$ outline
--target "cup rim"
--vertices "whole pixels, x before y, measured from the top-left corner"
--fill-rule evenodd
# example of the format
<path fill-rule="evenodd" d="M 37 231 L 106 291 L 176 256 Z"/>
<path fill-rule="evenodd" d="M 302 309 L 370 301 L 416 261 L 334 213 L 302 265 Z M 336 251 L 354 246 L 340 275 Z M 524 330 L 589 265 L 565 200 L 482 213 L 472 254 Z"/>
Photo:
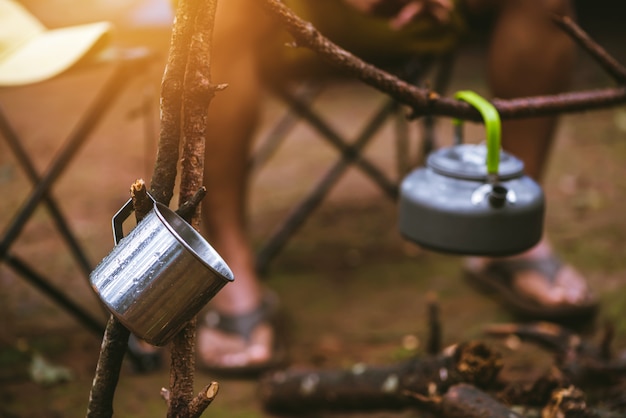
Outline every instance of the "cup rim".
<path fill-rule="evenodd" d="M 155 213 L 163 225 L 171 232 L 178 242 L 205 266 L 228 282 L 232 282 L 234 278 L 233 272 L 223 258 L 219 254 L 202 235 L 179 215 L 164 204 L 158 202 L 154 202 L 154 209 Z M 192 234 L 196 241 L 208 249 L 208 253 L 217 261 L 222 269 L 218 269 L 201 256 L 197 250 L 178 232 L 177 227 L 185 228 L 185 232 Z M 171 220 L 175 220 L 178 225 L 172 225 Z"/>

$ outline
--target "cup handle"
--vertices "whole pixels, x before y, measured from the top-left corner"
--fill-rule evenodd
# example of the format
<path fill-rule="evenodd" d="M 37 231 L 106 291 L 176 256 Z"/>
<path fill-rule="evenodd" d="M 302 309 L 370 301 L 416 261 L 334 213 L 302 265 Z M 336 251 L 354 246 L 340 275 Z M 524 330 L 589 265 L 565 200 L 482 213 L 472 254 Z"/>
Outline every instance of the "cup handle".
<path fill-rule="evenodd" d="M 123 223 L 134 211 L 134 207 L 132 198 L 130 198 L 122 207 L 112 218 L 112 226 L 115 245 L 119 243 L 124 236 L 123 227 Z M 148 193 L 147 195 L 154 204 L 155 202 L 154 198 Z"/>

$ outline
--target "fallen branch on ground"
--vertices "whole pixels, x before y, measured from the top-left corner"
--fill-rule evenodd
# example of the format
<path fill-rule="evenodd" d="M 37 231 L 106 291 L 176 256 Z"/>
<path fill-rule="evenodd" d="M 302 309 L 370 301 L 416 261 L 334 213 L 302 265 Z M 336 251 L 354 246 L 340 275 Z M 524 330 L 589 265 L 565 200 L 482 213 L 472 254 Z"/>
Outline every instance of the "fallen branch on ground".
<path fill-rule="evenodd" d="M 556 366 L 564 373 L 564 380 L 582 387 L 589 386 L 610 386 L 626 378 L 626 354 L 614 355 L 612 351 L 613 325 L 606 324 L 599 343 L 584 338 L 580 335 L 556 324 L 543 322 L 525 324 L 503 324 L 489 325 L 484 328 L 484 332 L 488 335 L 500 337 L 515 335 L 522 339 L 539 345 L 554 353 Z"/>
<path fill-rule="evenodd" d="M 294 413 L 321 410 L 342 410 L 359 411 L 381 409 L 400 409 L 421 404 L 415 396 L 429 397 L 442 395 L 453 385 L 462 382 L 470 383 L 480 387 L 488 387 L 493 384 L 502 366 L 501 356 L 480 343 L 470 342 L 448 348 L 443 354 L 421 358 L 414 358 L 404 362 L 389 366 L 374 366 L 356 365 L 350 370 L 321 370 L 305 371 L 291 370 L 283 371 L 267 376 L 260 384 L 260 394 L 265 407 L 274 412 L 287 412 Z"/>

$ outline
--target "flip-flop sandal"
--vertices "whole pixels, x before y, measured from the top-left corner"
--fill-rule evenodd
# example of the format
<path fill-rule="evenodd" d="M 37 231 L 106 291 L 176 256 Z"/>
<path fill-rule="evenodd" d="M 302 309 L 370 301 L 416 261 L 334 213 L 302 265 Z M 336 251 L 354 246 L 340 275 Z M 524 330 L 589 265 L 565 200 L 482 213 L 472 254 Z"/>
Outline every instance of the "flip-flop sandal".
<path fill-rule="evenodd" d="M 259 307 L 251 312 L 241 315 L 226 315 L 214 310 L 209 311 L 203 316 L 199 318 L 199 327 L 207 327 L 228 334 L 239 336 L 246 342 L 250 341 L 253 331 L 261 324 L 266 323 L 272 328 L 273 336 L 272 356 L 265 362 L 239 366 L 230 366 L 208 365 L 198 360 L 199 369 L 212 374 L 224 377 L 255 377 L 267 371 L 283 367 L 287 364 L 287 353 L 283 325 L 279 317 L 279 303 L 278 298 L 274 293 L 266 291 Z"/>
<path fill-rule="evenodd" d="M 519 273 L 531 270 L 540 273 L 549 283 L 555 283 L 558 272 L 564 266 L 555 256 L 534 259 L 520 259 L 491 261 L 482 269 L 478 271 L 466 268 L 464 272 L 467 279 L 498 298 L 508 308 L 512 309 L 516 314 L 532 319 L 539 319 L 557 322 L 566 322 L 591 318 L 597 312 L 598 302 L 593 298 L 579 304 L 573 305 L 545 306 L 533 299 L 521 295 L 513 289 L 512 284 L 513 280 Z"/>

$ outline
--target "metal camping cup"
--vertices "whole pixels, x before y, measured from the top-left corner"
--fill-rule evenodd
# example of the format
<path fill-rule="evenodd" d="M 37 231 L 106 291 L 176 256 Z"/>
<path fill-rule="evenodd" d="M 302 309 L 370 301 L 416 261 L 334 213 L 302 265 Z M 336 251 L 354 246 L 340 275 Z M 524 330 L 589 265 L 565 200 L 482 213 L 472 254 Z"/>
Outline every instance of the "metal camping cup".
<path fill-rule="evenodd" d="M 153 200 L 153 207 L 144 219 L 124 238 L 122 224 L 134 211 L 132 198 L 112 217 L 113 231 L 116 244 L 110 254 L 106 256 L 90 275 L 91 284 L 108 309 L 134 334 L 152 344 L 158 346 L 166 344 L 222 287 L 234 279 L 231 270 L 220 256 L 200 234 L 178 215 L 167 207 Z"/>

